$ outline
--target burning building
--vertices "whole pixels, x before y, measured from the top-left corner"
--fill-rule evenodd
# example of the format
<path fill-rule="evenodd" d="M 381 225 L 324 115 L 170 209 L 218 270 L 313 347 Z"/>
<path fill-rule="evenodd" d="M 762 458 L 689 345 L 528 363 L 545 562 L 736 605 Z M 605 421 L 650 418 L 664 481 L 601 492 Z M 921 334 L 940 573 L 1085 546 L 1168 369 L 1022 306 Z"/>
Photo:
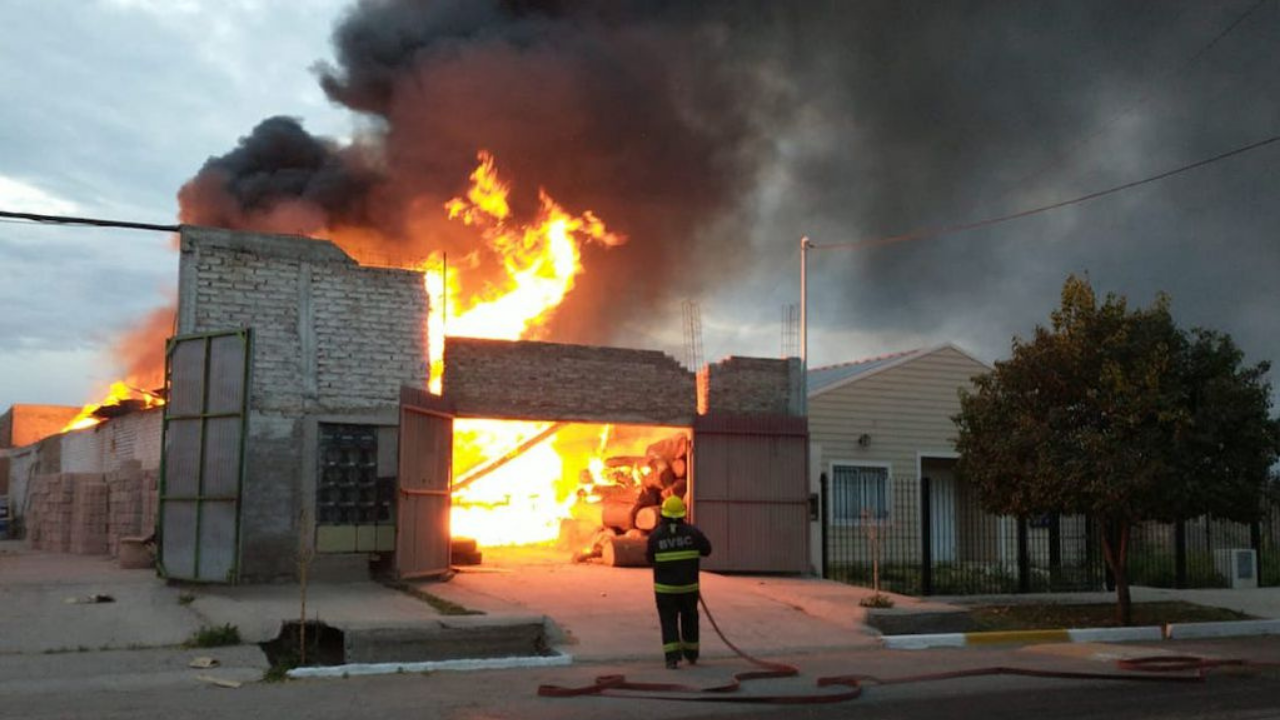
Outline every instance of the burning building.
<path fill-rule="evenodd" d="M 391 569 L 402 577 L 447 571 L 458 534 L 487 545 L 560 544 L 566 556 L 634 552 L 634 539 L 654 522 L 652 507 L 663 491 L 686 493 L 697 520 L 721 546 L 712 562 L 727 570 L 807 571 L 806 423 L 797 414 L 798 362 L 732 357 L 695 375 L 661 352 L 553 343 L 431 336 L 429 283 L 419 271 L 362 266 L 329 242 L 198 228 L 183 228 L 177 339 L 170 344 L 159 535 L 161 561 L 168 575 L 209 581 L 293 576 L 300 544 L 322 564 L 395 557 Z M 434 344 L 443 345 L 441 394 L 428 391 Z"/>
<path fill-rule="evenodd" d="M 168 575 L 207 581 L 294 576 L 300 551 L 330 565 L 391 557 L 400 576 L 438 572 L 451 562 L 454 534 L 488 545 L 563 542 L 572 555 L 613 554 L 644 531 L 654 493 L 687 492 L 698 522 L 720 543 L 711 565 L 744 570 L 804 571 L 808 513 L 800 369 L 795 361 L 735 358 L 693 373 L 659 352 L 617 348 L 644 336 L 671 297 L 693 295 L 705 276 L 729 273 L 745 253 L 732 252 L 718 212 L 747 185 L 755 131 L 744 105 L 723 102 L 744 80 L 723 25 L 637 4 L 605 9 L 589 4 L 480 2 L 428 4 L 384 0 L 357 3 L 334 29 L 335 63 L 316 67 L 325 94 L 360 118 L 350 139 L 313 137 L 293 117 L 267 117 L 225 155 L 210 158 L 178 194 L 182 231 L 178 301 L 150 324 L 173 329 L 165 361 L 140 364 L 167 368 L 164 393 L 128 393 L 124 408 L 163 404 L 162 498 L 158 525 L 161 560 Z M 131 371 L 125 386 L 155 389 L 151 381 Z"/>

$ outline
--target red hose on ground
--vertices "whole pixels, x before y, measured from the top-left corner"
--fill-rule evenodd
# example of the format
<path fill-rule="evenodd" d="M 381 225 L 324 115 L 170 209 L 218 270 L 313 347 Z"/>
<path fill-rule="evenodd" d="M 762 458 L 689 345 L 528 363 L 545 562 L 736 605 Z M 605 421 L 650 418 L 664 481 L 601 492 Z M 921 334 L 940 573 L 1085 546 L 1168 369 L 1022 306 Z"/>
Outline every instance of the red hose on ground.
<path fill-rule="evenodd" d="M 855 674 L 817 678 L 816 687 L 842 686 L 844 690 L 800 695 L 737 695 L 744 681 L 790 677 L 800 675 L 799 669 L 792 665 L 755 658 L 732 643 L 719 627 L 704 600 L 700 598 L 701 607 L 717 635 L 738 657 L 761 669 L 736 673 L 727 684 L 699 687 L 676 683 L 641 683 L 628 681 L 624 675 L 599 675 L 593 684 L 574 688 L 552 685 L 540 685 L 537 694 L 544 697 L 572 697 L 588 695 L 691 702 L 725 702 L 767 704 L 816 704 L 848 701 L 860 697 L 864 684 L 891 685 L 999 675 L 1059 679 L 1158 682 L 1202 682 L 1211 670 L 1221 667 L 1276 667 L 1280 664 L 1236 659 L 1215 660 L 1193 656 L 1151 656 L 1117 660 L 1116 667 L 1125 672 L 1109 673 L 1057 671 L 998 666 L 883 679 L 868 675 Z"/>

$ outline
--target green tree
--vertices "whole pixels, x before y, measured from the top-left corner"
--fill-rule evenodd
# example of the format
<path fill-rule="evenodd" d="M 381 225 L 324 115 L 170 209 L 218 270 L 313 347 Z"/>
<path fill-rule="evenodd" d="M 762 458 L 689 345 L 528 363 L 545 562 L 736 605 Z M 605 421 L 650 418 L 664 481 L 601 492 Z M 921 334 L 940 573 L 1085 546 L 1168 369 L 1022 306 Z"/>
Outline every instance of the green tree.
<path fill-rule="evenodd" d="M 974 391 L 961 393 L 961 413 L 953 418 L 958 428 L 958 473 L 975 487 L 987 511 L 1022 516 L 1051 513 L 1087 514 L 1101 523 L 1104 558 L 1116 581 L 1118 621 L 1128 625 L 1132 618 L 1127 562 L 1131 527 L 1147 520 L 1171 521 L 1203 514 L 1240 521 L 1254 520 L 1261 509 L 1261 497 L 1280 448 L 1280 422 L 1270 416 L 1269 364 L 1242 367 L 1243 355 L 1228 335 L 1205 330 L 1181 331 L 1173 321 L 1167 297 L 1161 295 L 1149 309 L 1129 309 L 1125 299 L 1110 293 L 1100 305 L 1088 281 L 1071 275 L 1064 284 L 1060 308 L 1051 314 L 1052 328 L 1037 327 L 1032 340 L 1014 339 L 1011 359 L 996 363 L 993 372 L 975 379 Z"/>

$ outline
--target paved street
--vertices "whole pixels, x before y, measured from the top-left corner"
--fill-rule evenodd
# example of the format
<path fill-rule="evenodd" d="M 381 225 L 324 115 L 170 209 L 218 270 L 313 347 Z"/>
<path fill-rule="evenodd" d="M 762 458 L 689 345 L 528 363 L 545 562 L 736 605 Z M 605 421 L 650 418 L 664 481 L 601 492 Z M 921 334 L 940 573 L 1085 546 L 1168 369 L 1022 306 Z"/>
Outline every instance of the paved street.
<path fill-rule="evenodd" d="M 78 676 L 82 668 L 67 663 L 59 683 L 4 687 L 0 718 L 236 718 L 243 720 L 288 718 L 419 717 L 465 720 L 520 718 L 535 720 L 604 718 L 635 719 L 743 717 L 834 718 L 987 718 L 998 717 L 1259 718 L 1280 717 L 1280 673 L 1275 670 L 1222 670 L 1195 684 L 1076 681 L 999 677 L 867 688 L 862 698 L 837 705 L 761 706 L 738 702 L 694 703 L 600 697 L 540 698 L 535 693 L 539 684 L 580 685 L 601 674 L 622 673 L 636 681 L 714 685 L 749 667 L 738 661 L 718 660 L 697 668 L 670 672 L 649 663 L 606 664 L 584 663 L 567 668 L 397 675 L 247 684 L 235 689 L 218 687 L 193 679 L 196 672 L 156 672 L 150 683 L 139 679 L 118 686 Z M 825 692 L 812 686 L 816 677 L 865 672 L 885 678 L 995 665 L 1100 671 L 1109 671 L 1112 663 L 1103 657 L 1080 657 L 1080 650 L 1043 647 L 900 652 L 868 650 L 779 658 L 802 667 L 802 677 L 749 684 L 740 698 L 774 693 L 807 694 Z M 1161 645 L 1152 652 L 1174 652 L 1280 661 L 1280 638 L 1260 638 Z M 141 657 L 166 651 L 132 651 Z M 46 666 L 55 673 L 60 660 Z"/>
<path fill-rule="evenodd" d="M 854 674 L 885 679 L 996 666 L 1097 673 L 1113 673 L 1118 657 L 1183 654 L 1280 662 L 1280 637 L 1119 644 L 1087 643 L 902 651 L 882 650 L 854 612 L 861 589 L 808 579 L 706 575 L 712 606 L 729 637 L 755 655 L 800 666 L 800 677 L 752 682 L 720 704 L 606 697 L 544 698 L 535 693 L 541 684 L 582 687 L 599 675 L 622 674 L 636 682 L 715 686 L 750 668 L 706 628 L 704 663 L 672 673 L 659 666 L 653 644 L 658 632 L 643 573 L 598 567 L 495 562 L 493 572 L 461 575 L 452 582 L 430 586 L 438 595 L 486 612 L 493 618 L 545 614 L 563 636 L 557 647 L 574 658 L 566 667 L 260 682 L 268 662 L 257 645 L 294 612 L 298 588 L 289 585 L 206 588 L 173 588 L 146 571 L 121 571 L 105 559 L 31 552 L 9 542 L 0 551 L 0 718 L 280 718 L 422 717 L 476 720 L 499 718 L 578 718 L 813 717 L 985 717 L 1280 717 L 1280 673 L 1272 669 L 1222 669 L 1198 684 L 1114 682 L 993 677 L 885 686 L 868 683 L 861 699 L 835 705 L 755 705 L 744 701 L 770 695 L 815 695 L 842 690 L 816 687 L 817 678 Z M 372 583 L 312 587 L 308 605 L 333 624 L 378 622 L 434 622 L 439 616 L 429 604 Z M 210 649 L 183 649 L 180 645 L 195 627 L 232 622 L 243 630 L 244 645 Z M 1251 603 L 1274 618 L 1273 592 L 1205 594 L 1216 603 Z M 196 657 L 216 658 L 215 669 L 190 668 Z M 110 594 L 114 603 L 78 602 L 97 594 Z M 219 687 L 212 679 L 240 686 Z"/>

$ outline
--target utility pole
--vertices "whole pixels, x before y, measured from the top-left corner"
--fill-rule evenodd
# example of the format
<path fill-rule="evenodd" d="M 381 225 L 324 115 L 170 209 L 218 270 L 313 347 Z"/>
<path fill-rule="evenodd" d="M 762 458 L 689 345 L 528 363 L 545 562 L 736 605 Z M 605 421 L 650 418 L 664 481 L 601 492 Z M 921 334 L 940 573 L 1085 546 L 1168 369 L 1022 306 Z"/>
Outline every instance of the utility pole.
<path fill-rule="evenodd" d="M 808 346 L 807 337 L 808 333 L 807 312 L 807 257 L 808 251 L 815 247 L 808 237 L 804 236 L 800 240 L 800 371 L 801 375 L 800 390 L 800 406 L 803 415 L 807 415 L 807 354 Z"/>

